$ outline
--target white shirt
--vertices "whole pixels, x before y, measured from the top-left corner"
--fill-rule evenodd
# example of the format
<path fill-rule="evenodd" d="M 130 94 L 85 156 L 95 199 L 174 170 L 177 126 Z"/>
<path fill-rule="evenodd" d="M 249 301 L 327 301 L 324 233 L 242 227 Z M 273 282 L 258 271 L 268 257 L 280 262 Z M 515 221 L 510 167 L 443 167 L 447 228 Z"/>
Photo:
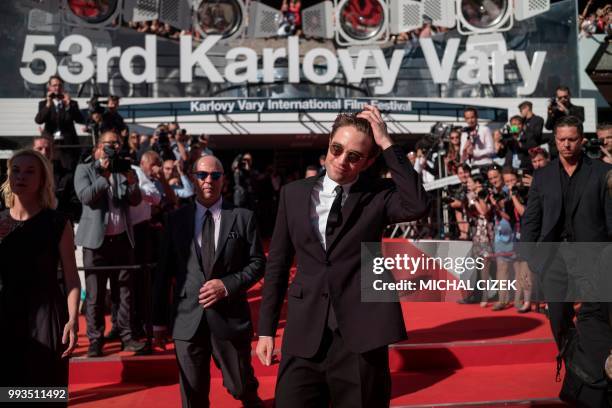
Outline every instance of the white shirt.
<path fill-rule="evenodd" d="M 142 201 L 136 206 L 130 206 L 129 210 L 130 212 L 130 218 L 133 225 L 135 225 L 151 219 L 151 206 L 155 205 L 159 205 L 162 197 L 161 193 L 155 185 L 145 174 L 140 167 L 132 165 L 131 167 L 136 173 L 138 178 L 140 191 L 141 191 Z"/>
<path fill-rule="evenodd" d="M 108 202 L 108 220 L 106 228 L 105 235 L 109 236 L 118 235 L 126 231 L 127 227 L 125 215 L 123 213 L 122 208 L 115 205 L 113 201 L 113 195 L 112 191 L 114 182 L 114 178 L 112 174 L 109 178 L 109 186 L 107 190 Z"/>
<path fill-rule="evenodd" d="M 326 173 L 323 178 L 321 178 L 316 182 L 311 194 L 310 219 L 315 232 L 323 248 L 326 248 L 326 229 L 329 213 L 336 195 L 335 189 L 339 184 L 332 180 Z M 356 180 L 348 184 L 342 185 L 343 192 L 341 204 L 344 205 L 350 191 L 351 186 L 358 180 Z"/>
<path fill-rule="evenodd" d="M 218 243 L 220 231 L 221 213 L 222 198 L 219 198 L 219 200 L 209 208 L 204 207 L 197 199 L 196 202 L 195 224 L 194 233 L 194 237 L 198 245 L 198 249 L 202 249 L 202 230 L 206 211 L 210 210 L 213 218 L 214 224 L 214 228 L 215 250 L 217 250 Z"/>
<path fill-rule="evenodd" d="M 467 164 L 478 166 L 489 165 L 493 163 L 493 158 L 495 155 L 495 147 L 493 138 L 490 130 L 487 126 L 481 125 L 477 125 L 477 131 L 471 140 L 474 147 L 471 161 Z M 468 133 L 463 131 L 461 135 L 460 154 L 462 156 L 468 137 Z"/>

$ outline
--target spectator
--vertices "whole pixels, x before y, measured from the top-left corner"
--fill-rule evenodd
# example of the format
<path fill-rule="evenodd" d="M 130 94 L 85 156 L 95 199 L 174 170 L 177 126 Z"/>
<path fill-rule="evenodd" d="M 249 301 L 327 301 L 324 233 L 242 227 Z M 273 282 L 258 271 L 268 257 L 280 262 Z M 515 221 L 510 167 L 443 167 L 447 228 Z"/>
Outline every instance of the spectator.
<path fill-rule="evenodd" d="M 520 114 L 523 119 L 523 132 L 525 136 L 524 148 L 530 149 L 538 146 L 544 143 L 542 138 L 542 134 L 544 123 L 544 118 L 534 114 L 532 109 L 533 105 L 530 101 L 524 101 L 518 106 Z"/>
<path fill-rule="evenodd" d="M 487 199 L 487 195 L 483 185 L 483 179 L 481 175 L 470 175 L 467 184 L 468 190 L 466 200 L 466 212 L 470 225 L 470 234 L 473 243 L 470 256 L 474 258 L 479 257 L 484 258 L 484 267 L 478 271 L 477 279 L 484 280 L 488 280 L 490 275 L 489 268 L 489 256 L 493 253 L 491 245 L 493 233 L 491 226 L 491 209 Z M 484 308 L 488 306 L 489 295 L 487 290 L 483 290 L 479 295 L 478 291 L 474 291 L 470 296 L 459 301 L 460 304 L 475 303 L 480 302 L 480 306 Z"/>
<path fill-rule="evenodd" d="M 123 138 L 127 137 L 128 133 L 128 128 L 125 123 L 123 117 L 119 114 L 118 109 L 120 101 L 119 97 L 110 95 L 108 99 L 107 108 L 102 115 L 102 121 L 100 131 L 103 133 L 107 131 L 113 131 L 118 134 Z"/>
<path fill-rule="evenodd" d="M 461 144 L 461 132 L 460 128 L 453 128 L 449 134 L 449 143 L 448 152 L 444 159 L 446 167 L 447 173 L 449 175 L 457 174 L 459 165 L 461 164 L 460 146 Z"/>
<path fill-rule="evenodd" d="M 51 165 L 41 154 L 32 150 L 21 150 L 14 154 L 8 161 L 8 178 L 0 188 L 0 193 L 8 209 L 0 214 L 0 257 L 2 264 L 0 271 L 0 345 L 2 349 L 1 360 L 0 385 L 14 387 L 68 387 L 69 359 L 78 342 L 78 308 L 80 288 L 74 252 L 74 243 L 71 223 L 61 214 L 53 210 L 55 203 Z M 58 280 L 58 268 L 61 264 L 61 285 Z"/>
<path fill-rule="evenodd" d="M 234 160 L 231 167 L 232 169 L 234 180 L 234 204 L 236 207 L 253 208 L 254 197 L 253 197 L 252 174 L 252 157 L 250 153 L 243 154 L 239 154 Z"/>
<path fill-rule="evenodd" d="M 172 150 L 175 156 L 175 160 L 180 161 L 187 162 L 189 158 L 189 137 L 187 134 L 185 129 L 180 129 L 177 124 L 177 128 L 173 130 L 169 130 L 171 136 L 170 142 Z"/>
<path fill-rule="evenodd" d="M 212 155 L 214 155 L 213 151 L 208 147 L 210 137 L 206 134 L 201 134 L 199 138 L 199 143 L 201 151 L 201 156 Z"/>
<path fill-rule="evenodd" d="M 319 172 L 316 166 L 312 165 L 307 166 L 304 178 L 315 177 L 319 175 Z"/>
<path fill-rule="evenodd" d="M 478 123 L 478 113 L 476 108 L 469 107 L 464 110 L 464 118 L 467 126 L 464 129 L 461 136 L 461 162 L 467 162 L 473 167 L 480 167 L 492 164 L 495 153 L 494 141 L 490 129 L 486 126 L 480 126 Z"/>
<path fill-rule="evenodd" d="M 523 117 L 515 114 L 510 120 L 509 126 L 504 129 L 504 136 L 501 141 L 502 147 L 498 153 L 498 155 L 504 158 L 503 166 L 510 166 L 514 168 L 531 169 L 531 162 L 528 154 L 527 141 L 527 137 L 523 129 L 524 124 Z"/>
<path fill-rule="evenodd" d="M 178 200 L 173 188 L 169 184 L 164 174 L 162 160 L 159 154 L 154 151 L 148 151 L 143 154 L 140 164 L 140 167 L 145 175 L 153 182 L 160 193 L 162 198 L 158 208 L 154 208 L 153 211 L 154 216 L 157 221 L 161 221 L 161 213 L 172 210 L 178 205 Z"/>
<path fill-rule="evenodd" d="M 134 260 L 134 235 L 129 212 L 129 207 L 138 205 L 142 199 L 136 174 L 130 169 L 123 172 L 116 172 L 119 167 L 117 158 L 120 147 L 120 138 L 115 132 L 106 132 L 101 135 L 91 162 L 78 165 L 75 174 L 75 190 L 83 206 L 83 210 L 76 237 L 76 244 L 83 247 L 83 262 L 86 269 L 85 276 L 87 297 L 86 306 L 87 335 L 90 342 L 87 356 L 94 357 L 102 356 L 104 327 L 104 306 L 106 282 L 110 278 L 112 292 L 119 305 L 117 320 L 123 349 L 129 351 L 139 351 L 144 348 L 144 344 L 136 342 L 132 336 L 132 273 L 126 269 L 114 270 L 95 270 L 86 268 L 132 265 Z"/>
<path fill-rule="evenodd" d="M 579 119 L 580 123 L 584 122 L 584 107 L 573 105 L 571 102 L 571 97 L 569 88 L 563 85 L 556 88 L 555 98 L 552 98 L 548 107 L 548 116 L 544 127 L 549 130 L 554 130 L 559 120 L 568 116 L 573 116 Z M 558 153 L 555 143 L 554 137 L 554 133 L 547 135 L 544 141 L 549 144 L 549 151 L 552 157 L 556 157 Z"/>
<path fill-rule="evenodd" d="M 57 205 L 57 211 L 67 216 L 74 223 L 78 222 L 81 212 L 81 204 L 76 195 L 74 188 L 74 181 L 73 173 L 62 166 L 60 161 L 54 159 L 54 146 L 52 140 L 48 137 L 38 137 L 33 140 L 32 149 L 42 154 L 52 165 L 53 172 L 55 193 Z"/>
<path fill-rule="evenodd" d="M 458 239 L 463 240 L 469 240 L 469 222 L 466 213 L 465 208 L 467 197 L 468 188 L 467 184 L 471 174 L 471 167 L 465 163 L 458 166 L 457 170 L 457 174 L 460 184 L 449 191 L 449 196 L 451 199 L 449 202 L 449 206 L 454 210 L 451 214 L 454 216 L 457 227 L 457 232 L 451 236 L 456 236 L 458 232 Z"/>
<path fill-rule="evenodd" d="M 122 144 L 121 156 L 130 160 L 132 164 L 140 162 L 140 156 L 139 152 L 140 148 L 140 140 L 139 136 L 137 132 L 131 132 L 127 138 L 127 143 Z"/>
<path fill-rule="evenodd" d="M 326 156 L 324 155 L 320 155 L 319 158 L 319 174 L 322 175 L 325 171 L 325 162 Z"/>
<path fill-rule="evenodd" d="M 63 88 L 63 81 L 58 75 L 54 75 L 49 78 L 47 85 L 47 92 L 46 99 L 39 102 L 38 112 L 35 118 L 36 124 L 44 124 L 44 131 L 52 135 L 55 145 L 66 146 L 74 146 L 79 144 L 79 140 L 74 125 L 75 122 L 85 124 L 85 119 L 79 109 L 77 101 L 72 101 L 70 96 Z M 64 168 L 73 171 L 77 163 L 79 155 L 79 150 L 74 147 L 65 147 L 60 150 L 58 157 Z"/>
<path fill-rule="evenodd" d="M 602 154 L 602 160 L 607 163 L 612 164 L 612 124 L 608 123 L 604 123 L 599 125 L 598 126 L 596 132 L 598 138 L 603 142 L 603 146 L 600 147 Z"/>
<path fill-rule="evenodd" d="M 168 183 L 174 191 L 176 195 L 179 199 L 184 199 L 193 197 L 194 193 L 193 186 L 188 177 L 184 172 L 183 166 L 181 161 L 167 160 L 163 162 L 163 170 L 164 176 Z"/>

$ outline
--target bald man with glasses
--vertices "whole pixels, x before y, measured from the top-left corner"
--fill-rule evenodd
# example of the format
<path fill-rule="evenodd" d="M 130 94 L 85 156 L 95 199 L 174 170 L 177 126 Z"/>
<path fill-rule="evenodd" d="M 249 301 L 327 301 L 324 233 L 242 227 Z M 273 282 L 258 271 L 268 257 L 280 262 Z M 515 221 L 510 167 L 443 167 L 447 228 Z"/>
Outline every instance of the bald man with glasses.
<path fill-rule="evenodd" d="M 249 210 L 236 207 L 221 198 L 224 168 L 216 157 L 208 155 L 198 159 L 191 175 L 197 197 L 194 204 L 184 206 L 168 215 L 165 230 L 158 273 L 154 283 L 153 323 L 158 344 L 163 344 L 170 309 L 174 320 L 172 336 L 174 340 L 179 372 L 182 407 L 208 407 L 210 386 L 210 356 L 222 371 L 224 387 L 247 408 L 264 406 L 257 394 L 258 383 L 251 365 L 251 342 L 253 331 L 246 293 L 264 274 L 265 260 L 253 212 Z M 175 279 L 173 308 L 168 303 L 171 278 Z"/>

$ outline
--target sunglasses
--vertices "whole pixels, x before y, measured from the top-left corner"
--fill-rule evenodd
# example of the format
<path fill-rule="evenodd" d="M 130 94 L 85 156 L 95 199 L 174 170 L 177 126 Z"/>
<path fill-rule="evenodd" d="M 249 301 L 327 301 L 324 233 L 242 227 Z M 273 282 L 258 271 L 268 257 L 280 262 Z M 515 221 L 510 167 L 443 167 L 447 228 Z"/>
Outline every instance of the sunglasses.
<path fill-rule="evenodd" d="M 331 143 L 329 146 L 329 152 L 334 156 L 338 157 L 342 155 L 345 149 L 342 145 L 335 143 Z M 357 152 L 351 151 L 347 151 L 347 159 L 350 163 L 354 164 L 362 160 L 365 156 Z"/>
<path fill-rule="evenodd" d="M 211 176 L 214 181 L 219 180 L 223 174 L 222 172 L 217 171 L 211 172 L 203 171 L 193 172 L 194 177 L 199 180 L 203 180 L 207 179 L 209 175 Z"/>

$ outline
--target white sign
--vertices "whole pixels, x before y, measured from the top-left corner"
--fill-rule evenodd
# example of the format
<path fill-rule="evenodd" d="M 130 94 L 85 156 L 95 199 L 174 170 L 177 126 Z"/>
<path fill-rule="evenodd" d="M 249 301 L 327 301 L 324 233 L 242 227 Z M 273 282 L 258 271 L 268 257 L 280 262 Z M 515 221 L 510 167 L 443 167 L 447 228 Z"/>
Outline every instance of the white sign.
<path fill-rule="evenodd" d="M 217 44 L 222 36 L 208 36 L 194 50 L 191 36 L 180 36 L 180 82 L 192 82 L 194 68 L 199 67 L 212 83 L 254 83 L 258 82 L 271 83 L 275 81 L 274 72 L 275 62 L 280 58 L 288 60 L 288 83 L 299 83 L 302 77 L 315 84 L 324 84 L 334 81 L 341 69 L 348 83 L 359 84 L 364 80 L 367 65 L 374 68 L 380 82 L 374 89 L 375 94 L 384 95 L 392 91 L 398 76 L 405 50 L 395 49 L 388 61 L 381 49 L 362 49 L 353 57 L 347 49 L 338 49 L 335 53 L 326 48 L 313 48 L 306 52 L 300 64 L 299 37 L 288 37 L 286 47 L 276 48 L 263 48 L 261 55 L 261 68 L 258 62 L 259 57 L 255 50 L 247 47 L 237 47 L 229 50 L 224 57 L 227 63 L 222 69 L 214 65 L 207 54 Z M 97 83 L 107 83 L 109 79 L 108 67 L 111 60 L 118 57 L 121 76 L 130 83 L 156 83 L 157 49 L 155 35 L 145 35 L 145 48 L 134 46 L 121 51 L 120 47 L 104 48 L 94 48 L 90 40 L 83 36 L 74 34 L 64 38 L 59 44 L 58 52 L 67 53 L 77 48 L 78 52 L 71 52 L 71 69 L 77 64 L 76 74 L 66 66 L 59 66 L 53 53 L 45 49 L 36 49 L 41 46 L 55 46 L 55 36 L 27 35 L 21 62 L 28 65 L 19 69 L 25 81 L 36 84 L 45 83 L 56 71 L 67 83 L 84 83 L 96 75 Z M 460 39 L 448 39 L 442 60 L 439 59 L 431 39 L 427 38 L 419 40 L 434 83 L 448 83 L 456 61 L 462 64 L 457 72 L 458 81 L 468 84 L 504 84 L 504 66 L 514 59 L 525 84 L 516 91 L 521 95 L 528 95 L 534 92 L 544 63 L 546 52 L 535 52 L 531 62 L 524 51 L 493 51 L 490 57 L 480 50 L 469 50 L 457 56 Z M 37 75 L 29 66 L 35 59 L 44 62 L 45 70 Z M 144 59 L 144 70 L 139 73 L 134 73 L 132 61 L 137 57 Z M 327 66 L 324 72 L 315 70 L 315 63 Z M 95 62 L 91 57 L 95 54 Z"/>

